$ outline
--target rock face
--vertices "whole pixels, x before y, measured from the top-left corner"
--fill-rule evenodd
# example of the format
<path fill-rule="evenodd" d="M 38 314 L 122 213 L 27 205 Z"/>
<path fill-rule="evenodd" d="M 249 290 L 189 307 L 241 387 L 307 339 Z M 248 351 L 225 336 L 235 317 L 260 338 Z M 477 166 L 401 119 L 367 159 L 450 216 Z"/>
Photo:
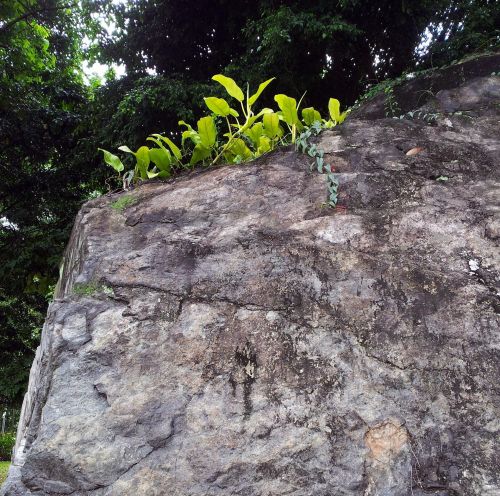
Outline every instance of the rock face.
<path fill-rule="evenodd" d="M 307 157 L 287 148 L 253 163 L 192 174 L 168 183 L 147 183 L 126 194 L 133 200 L 116 203 L 117 195 L 88 202 L 79 213 L 68 249 L 55 301 L 50 305 L 19 427 L 17 452 L 3 495 L 121 495 L 370 496 L 491 496 L 500 494 L 498 447 L 499 413 L 499 209 L 499 125 L 500 77 L 492 76 L 457 82 L 428 101 L 422 111 L 434 119 L 349 118 L 343 126 L 322 135 L 318 142 L 339 174 L 341 198 L 338 209 L 325 208 L 325 177 L 310 171 Z"/>

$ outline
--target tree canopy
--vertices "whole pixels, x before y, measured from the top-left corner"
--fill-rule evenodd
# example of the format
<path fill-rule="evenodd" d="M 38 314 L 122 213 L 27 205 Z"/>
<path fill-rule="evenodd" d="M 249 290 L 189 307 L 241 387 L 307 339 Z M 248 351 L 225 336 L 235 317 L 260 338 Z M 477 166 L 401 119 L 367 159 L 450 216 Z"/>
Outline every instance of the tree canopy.
<path fill-rule="evenodd" d="M 81 65 L 83 55 L 80 46 L 84 30 L 84 10 L 58 1 L 22 1 L 2 2 L 0 6 L 0 129 L 0 166 L 2 173 L 0 188 L 0 374 L 0 397 L 17 402 L 24 388 L 33 352 L 37 344 L 49 293 L 57 274 L 56 270 L 74 213 L 82 198 L 82 176 L 66 158 L 75 145 L 75 131 L 79 124 L 82 111 L 89 97 L 89 91 L 83 81 Z"/>
<path fill-rule="evenodd" d="M 326 95 L 340 99 L 343 104 L 352 104 L 369 86 L 402 73 L 446 64 L 471 53 L 499 49 L 500 4 L 492 0 L 382 0 L 296 1 L 257 0 L 253 2 L 218 0 L 129 0 L 12 0 L 0 3 L 0 165 L 3 174 L 0 189 L 0 404 L 19 405 L 51 292 L 58 275 L 58 265 L 77 209 L 85 199 L 106 191 L 108 174 L 96 148 L 114 149 L 123 144 L 138 146 L 151 132 L 165 132 L 176 128 L 178 119 L 191 121 L 199 115 L 203 97 L 218 92 L 210 82 L 212 74 L 223 73 L 253 85 L 276 75 L 280 91 L 298 98 L 306 91 L 305 104 L 322 107 Z M 110 69 L 102 82 L 84 76 L 83 63 L 123 64 L 127 72 L 119 79 Z"/>

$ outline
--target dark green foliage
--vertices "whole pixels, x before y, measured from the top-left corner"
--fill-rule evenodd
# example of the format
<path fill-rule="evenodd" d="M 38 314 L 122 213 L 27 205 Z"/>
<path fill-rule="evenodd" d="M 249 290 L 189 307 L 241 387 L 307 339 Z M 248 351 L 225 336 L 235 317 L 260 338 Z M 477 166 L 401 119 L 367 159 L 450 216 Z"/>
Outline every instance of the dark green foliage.
<path fill-rule="evenodd" d="M 97 89 L 85 120 L 88 127 L 87 132 L 92 131 L 92 145 L 95 153 L 95 144 L 100 143 L 105 148 L 111 145 L 116 146 L 126 143 L 132 148 L 137 148 L 152 131 L 161 133 L 175 129 L 179 120 L 194 120 L 204 107 L 202 97 L 210 88 L 206 81 L 195 84 L 180 78 L 176 79 L 156 76 L 144 76 L 139 78 L 129 77 L 123 79 L 110 81 L 107 85 Z"/>
<path fill-rule="evenodd" d="M 0 461 L 10 461 L 12 457 L 12 452 L 15 442 L 16 437 L 14 433 L 6 433 L 4 434 L 0 434 Z"/>
<path fill-rule="evenodd" d="M 254 85 L 274 75 L 278 76 L 280 88 L 287 94 L 301 94 L 307 90 L 305 104 L 319 106 L 324 94 L 333 94 L 350 104 L 366 89 L 367 84 L 398 76 L 404 71 L 431 61 L 431 56 L 417 50 L 427 29 L 434 37 L 428 51 L 438 56 L 440 63 L 450 62 L 454 57 L 453 50 L 462 53 L 498 46 L 498 2 L 483 0 L 426 0 L 417 2 L 384 0 L 374 2 L 370 0 L 343 0 L 339 2 L 320 0 L 315 2 L 258 0 L 254 2 L 227 2 L 222 0 L 191 2 L 179 0 L 139 1 L 115 7 L 117 23 L 122 29 L 116 38 L 104 40 L 103 59 L 124 62 L 130 74 L 145 74 L 148 69 L 168 78 L 182 76 L 184 83 L 208 80 L 210 75 L 219 71 Z"/>
<path fill-rule="evenodd" d="M 449 2 L 443 2 L 444 6 L 437 18 L 428 27 L 429 32 L 432 33 L 434 41 L 429 48 L 429 52 L 423 56 L 421 65 L 438 67 L 461 59 L 468 54 L 477 53 L 498 49 L 500 45 L 500 3 L 496 0 L 456 0 Z"/>
<path fill-rule="evenodd" d="M 106 38 L 102 40 L 104 59 L 110 61 L 121 61 L 126 64 L 129 73 L 135 75 L 145 75 L 147 69 L 155 69 L 158 73 L 169 77 L 173 75 L 197 81 L 209 80 L 210 75 L 223 69 L 232 59 L 245 51 L 241 30 L 247 20 L 259 14 L 258 2 L 228 2 L 224 0 L 198 0 L 194 3 L 183 0 L 162 0 L 153 2 L 149 0 L 137 0 L 114 6 L 117 25 L 121 34 L 114 38 Z"/>
<path fill-rule="evenodd" d="M 40 2 L 32 0 L 20 2 L 14 0 L 0 4 L 0 19 L 5 20 L 0 26 L 0 166 L 2 177 L 0 184 L 0 404 L 19 404 L 25 387 L 30 365 L 39 337 L 47 302 L 58 274 L 58 266 L 74 215 L 90 185 L 86 179 L 89 169 L 69 160 L 77 143 L 74 133 L 78 128 L 90 91 L 84 86 L 80 68 L 82 54 L 79 49 L 85 12 L 66 9 L 67 4 L 56 0 Z"/>

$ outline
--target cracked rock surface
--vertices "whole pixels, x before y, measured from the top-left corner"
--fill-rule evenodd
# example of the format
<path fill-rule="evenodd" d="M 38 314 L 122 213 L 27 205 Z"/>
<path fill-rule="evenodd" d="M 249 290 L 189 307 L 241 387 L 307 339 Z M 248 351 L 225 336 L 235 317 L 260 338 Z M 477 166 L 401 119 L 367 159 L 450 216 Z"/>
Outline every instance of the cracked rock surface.
<path fill-rule="evenodd" d="M 340 208 L 325 208 L 325 177 L 309 170 L 308 158 L 288 148 L 243 166 L 228 166 L 180 178 L 168 183 L 147 183 L 128 193 L 138 201 L 122 211 L 111 208 L 118 195 L 103 197 L 85 204 L 77 218 L 54 302 L 50 306 L 23 409 L 14 463 L 2 495 L 147 496 L 284 495 L 309 496 L 492 496 L 500 494 L 498 447 L 499 413 L 499 178 L 499 125 L 500 77 L 488 76 L 457 82 L 424 104 L 436 115 L 431 123 L 424 119 L 349 118 L 343 126 L 322 134 L 318 141 L 340 178 Z M 412 148 L 421 148 L 415 155 L 405 155 Z"/>

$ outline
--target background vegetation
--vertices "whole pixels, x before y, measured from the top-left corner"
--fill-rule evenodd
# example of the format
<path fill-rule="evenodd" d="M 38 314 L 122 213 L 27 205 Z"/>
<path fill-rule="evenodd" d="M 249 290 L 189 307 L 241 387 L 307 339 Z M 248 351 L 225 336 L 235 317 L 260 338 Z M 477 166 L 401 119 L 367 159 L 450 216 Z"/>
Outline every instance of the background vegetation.
<path fill-rule="evenodd" d="M 58 265 L 76 212 L 83 201 L 104 191 L 111 171 L 105 166 L 97 147 L 115 150 L 124 143 L 136 150 L 152 132 L 167 133 L 176 128 L 179 119 L 191 122 L 198 118 L 204 105 L 202 97 L 215 92 L 209 77 L 220 72 L 253 86 L 276 75 L 280 91 L 296 98 L 308 90 L 302 107 L 313 106 L 325 112 L 326 96 L 336 96 L 345 106 L 353 103 L 369 86 L 404 73 L 449 63 L 471 53 L 497 49 L 500 35 L 500 4 L 492 0 L 337 0 L 296 1 L 158 0 L 10 0 L 0 3 L 0 239 L 0 409 L 7 408 L 12 419 L 21 401 L 46 310 L 58 273 Z M 96 62 L 126 68 L 122 78 L 110 67 L 102 81 L 85 76 L 84 65 Z M 263 105 L 272 96 L 272 92 L 262 95 Z"/>
<path fill-rule="evenodd" d="M 0 484 L 2 484 L 6 479 L 8 471 L 10 464 L 10 462 L 8 462 L 2 461 L 4 462 L 0 462 Z"/>

